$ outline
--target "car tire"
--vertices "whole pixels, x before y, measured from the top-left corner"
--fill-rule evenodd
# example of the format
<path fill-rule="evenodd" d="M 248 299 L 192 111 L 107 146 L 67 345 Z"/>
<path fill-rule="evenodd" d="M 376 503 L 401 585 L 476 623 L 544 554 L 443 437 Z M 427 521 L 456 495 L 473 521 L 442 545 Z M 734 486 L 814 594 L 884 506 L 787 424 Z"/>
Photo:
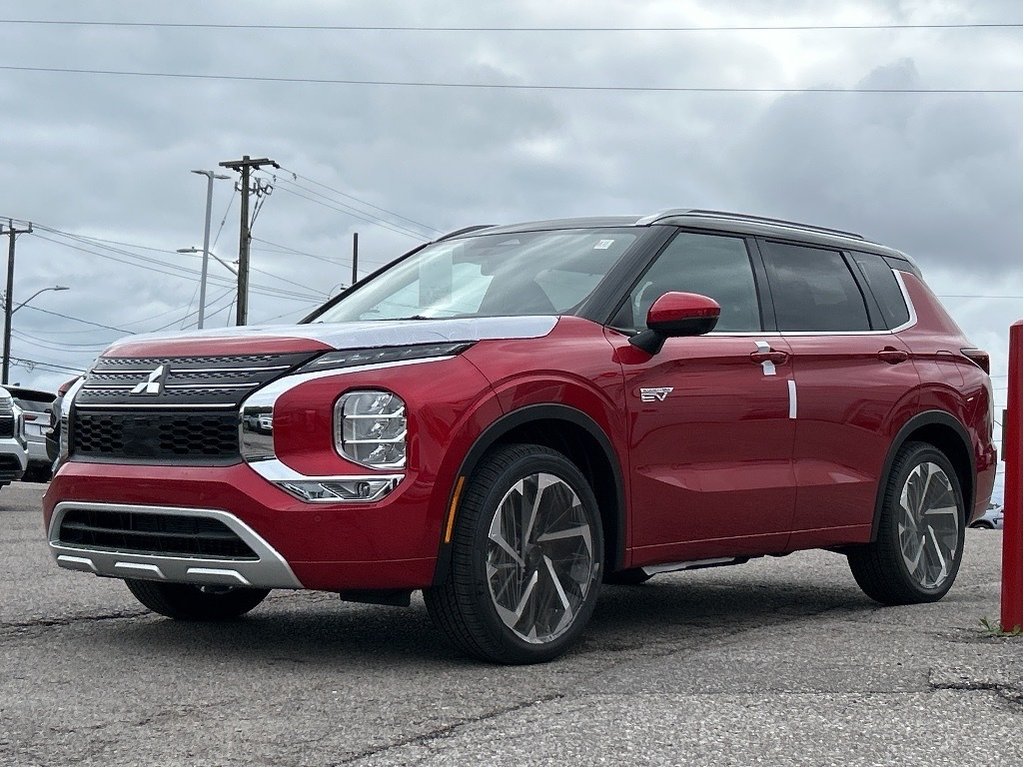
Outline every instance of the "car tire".
<path fill-rule="evenodd" d="M 975 529 L 993 529 L 996 527 L 986 522 L 975 522 L 968 527 Z"/>
<path fill-rule="evenodd" d="M 423 592 L 430 616 L 458 648 L 479 659 L 506 664 L 530 664 L 548 661 L 560 655 L 578 638 L 593 611 L 601 583 L 603 540 L 599 509 L 591 487 L 579 469 L 567 457 L 545 446 L 509 443 L 487 453 L 469 479 L 456 511 L 449 567 L 441 583 Z"/>
<path fill-rule="evenodd" d="M 605 584 L 613 585 L 634 586 L 642 584 L 653 578 L 653 574 L 646 574 L 642 568 L 633 568 L 611 573 L 606 573 L 604 579 Z"/>
<path fill-rule="evenodd" d="M 955 579 L 962 558 L 966 515 L 963 493 L 956 473 L 946 456 L 929 443 L 909 442 L 899 450 L 885 483 L 876 541 L 848 551 L 849 565 L 857 583 L 869 597 L 887 606 L 938 601 L 949 591 Z"/>
<path fill-rule="evenodd" d="M 269 593 L 269 590 L 248 588 L 205 588 L 193 585 L 128 579 L 125 584 L 135 597 L 147 608 L 166 617 L 179 620 L 206 621 L 219 621 L 237 618 L 250 611 L 261 603 Z"/>

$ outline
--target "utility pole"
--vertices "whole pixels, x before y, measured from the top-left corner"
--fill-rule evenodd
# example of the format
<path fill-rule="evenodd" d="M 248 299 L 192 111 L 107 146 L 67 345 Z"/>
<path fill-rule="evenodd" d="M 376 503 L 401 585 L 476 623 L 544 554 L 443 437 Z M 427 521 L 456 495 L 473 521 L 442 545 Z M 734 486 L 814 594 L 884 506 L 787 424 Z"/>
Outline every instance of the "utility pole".
<path fill-rule="evenodd" d="M 350 287 L 358 281 L 358 247 L 359 237 L 358 232 L 353 232 L 352 253 L 352 274 Z"/>
<path fill-rule="evenodd" d="M 209 246 L 211 223 L 213 184 L 214 179 L 230 179 L 228 175 L 218 174 L 211 170 L 193 170 L 192 173 L 207 176 L 207 191 L 201 277 L 200 285 L 198 319 L 197 328 L 202 330 L 204 323 L 209 255 Z"/>
<path fill-rule="evenodd" d="M 0 236 L 6 234 L 9 238 L 9 246 L 6 291 L 4 306 L 5 321 L 2 368 L 2 384 L 6 385 L 9 380 L 11 333 L 11 328 L 13 309 L 13 291 L 14 279 L 15 247 L 16 235 L 33 232 L 31 222 L 26 229 L 19 229 L 14 226 L 13 220 L 9 218 L 7 230 L 0 229 Z"/>
<path fill-rule="evenodd" d="M 236 325 L 245 325 L 247 318 L 249 263 L 249 249 L 251 237 L 249 213 L 250 177 L 251 170 L 267 166 L 271 166 L 276 169 L 280 168 L 279 164 L 268 158 L 251 159 L 247 154 L 240 160 L 219 162 L 219 166 L 229 168 L 241 174 L 240 192 L 241 196 L 241 218 L 239 241 L 238 291 L 236 307 Z"/>

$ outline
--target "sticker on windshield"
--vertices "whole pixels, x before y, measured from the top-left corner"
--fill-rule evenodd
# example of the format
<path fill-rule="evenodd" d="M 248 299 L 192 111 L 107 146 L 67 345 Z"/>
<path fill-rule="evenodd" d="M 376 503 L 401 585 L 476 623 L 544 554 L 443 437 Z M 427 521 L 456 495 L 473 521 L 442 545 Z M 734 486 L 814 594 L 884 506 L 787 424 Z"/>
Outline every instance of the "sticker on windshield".
<path fill-rule="evenodd" d="M 596 250 L 604 250 L 609 248 L 616 242 L 612 239 L 602 239 L 596 243 L 593 249 Z"/>

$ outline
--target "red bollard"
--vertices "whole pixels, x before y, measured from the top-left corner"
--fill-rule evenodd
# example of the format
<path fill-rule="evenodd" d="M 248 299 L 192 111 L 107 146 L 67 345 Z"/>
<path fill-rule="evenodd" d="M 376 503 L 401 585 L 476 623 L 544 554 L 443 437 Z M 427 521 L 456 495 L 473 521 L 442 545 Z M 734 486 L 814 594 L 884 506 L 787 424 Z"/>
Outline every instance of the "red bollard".
<path fill-rule="evenodd" d="M 1002 550 L 1002 572 L 1000 625 L 1004 632 L 1014 631 L 1022 626 L 1022 514 L 1022 321 L 1017 321 L 1010 329 L 1008 385 L 1008 399 L 1003 421 L 1003 460 L 1006 464 L 1004 494 L 1004 524 Z"/>

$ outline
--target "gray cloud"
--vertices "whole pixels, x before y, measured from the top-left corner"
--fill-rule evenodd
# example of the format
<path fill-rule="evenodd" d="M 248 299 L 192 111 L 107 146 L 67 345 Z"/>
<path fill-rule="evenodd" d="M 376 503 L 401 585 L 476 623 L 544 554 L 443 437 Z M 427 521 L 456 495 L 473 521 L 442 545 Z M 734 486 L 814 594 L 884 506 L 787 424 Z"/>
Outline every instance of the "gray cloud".
<path fill-rule="evenodd" d="M 192 81 L 5 72 L 0 79 L 0 132 L 6 152 L 0 179 L 0 213 L 94 236 L 166 250 L 200 244 L 205 185 L 188 171 L 244 154 L 271 156 L 290 169 L 439 229 L 566 215 L 644 213 L 672 205 L 736 209 L 857 230 L 912 253 L 940 286 L 983 279 L 976 292 L 1019 292 L 1021 263 L 1021 100 L 1020 95 L 668 94 L 533 92 Z M 17 27 L 8 36 L 0 63 L 18 65 L 460 82 L 750 86 L 1021 87 L 1019 32 L 973 31 L 442 34 Z M 816 2 L 593 2 L 482 4 L 450 1 L 378 6 L 331 2 L 263 2 L 255 18 L 238 5 L 184 2 L 160 10 L 160 20 L 228 22 L 462 25 L 675 25 L 964 21 L 1020 21 L 1020 10 L 1000 3 L 843 2 L 824 7 Z M 77 251 L 31 236 L 20 239 L 15 300 L 56 281 L 74 290 L 41 295 L 32 305 L 139 332 L 184 319 L 194 305 L 195 276 L 174 277 Z M 288 194 L 280 183 L 260 215 L 255 236 L 330 259 L 333 265 L 255 243 L 254 267 L 303 285 L 311 296 L 347 281 L 351 232 L 360 231 L 364 266 L 379 265 L 416 241 Z M 80 367 L 116 334 L 25 309 L 14 326 L 49 345 L 15 338 L 15 355 Z M 158 16 L 134 2 L 15 3 L 8 16 L 139 20 Z M 251 318 L 300 317 L 314 301 L 255 293 L 251 300 Z M 964 328 L 977 336 L 1003 332 L 1009 312 L 952 306 Z M 231 259 L 237 246 L 237 204 L 222 232 L 216 253 Z M 198 270 L 197 257 L 138 250 L 139 256 Z M 283 293 L 302 290 L 269 275 L 255 274 L 252 281 Z M 23 381 L 53 386 L 62 376 L 14 369 Z M 232 192 L 229 182 L 216 187 L 215 228 Z M 227 323 L 229 294 L 219 304 L 213 322 Z M 219 285 L 210 287 L 212 299 L 229 292 Z M 231 277 L 215 264 L 210 273 Z"/>

